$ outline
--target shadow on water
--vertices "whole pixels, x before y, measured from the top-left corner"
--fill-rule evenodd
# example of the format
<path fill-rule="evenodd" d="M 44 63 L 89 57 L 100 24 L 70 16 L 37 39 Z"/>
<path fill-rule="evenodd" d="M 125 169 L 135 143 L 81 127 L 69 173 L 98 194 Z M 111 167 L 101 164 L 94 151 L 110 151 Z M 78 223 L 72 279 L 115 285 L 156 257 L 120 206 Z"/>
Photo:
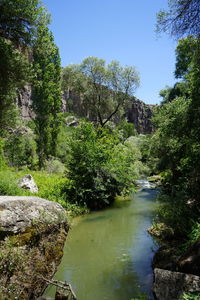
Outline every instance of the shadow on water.
<path fill-rule="evenodd" d="M 56 274 L 55 279 L 70 282 L 77 296 L 78 300 L 128 300 L 145 295 L 145 299 L 152 300 L 151 288 L 152 282 L 152 271 L 151 266 L 152 258 L 157 246 L 153 239 L 148 235 L 146 230 L 151 224 L 154 212 L 157 191 L 152 189 L 140 191 L 133 196 L 131 201 L 120 201 L 120 208 L 110 208 L 104 211 L 95 212 L 77 219 L 77 221 L 70 232 L 65 245 L 64 256 Z M 45 296 L 54 296 L 55 290 L 51 287 L 45 291 Z"/>

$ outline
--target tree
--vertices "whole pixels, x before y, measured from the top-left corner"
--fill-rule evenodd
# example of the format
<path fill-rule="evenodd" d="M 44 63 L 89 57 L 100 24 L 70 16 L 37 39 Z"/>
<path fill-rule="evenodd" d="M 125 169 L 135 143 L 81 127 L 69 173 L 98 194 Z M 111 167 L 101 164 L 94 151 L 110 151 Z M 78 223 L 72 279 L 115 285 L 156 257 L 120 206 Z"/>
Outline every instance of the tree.
<path fill-rule="evenodd" d="M 14 127 L 16 122 L 17 116 L 17 112 L 16 107 L 14 103 L 14 99 L 16 96 L 16 89 L 22 87 L 25 83 L 29 76 L 30 72 L 30 68 L 29 63 L 27 57 L 20 53 L 20 51 L 14 48 L 11 42 L 0 37 L 0 58 L 1 56 L 0 63 L 0 133 L 2 137 L 9 131 L 10 127 Z"/>
<path fill-rule="evenodd" d="M 118 61 L 113 61 L 109 64 L 107 66 L 105 60 L 94 57 L 86 57 L 80 65 L 73 65 L 64 69 L 63 74 L 63 84 L 65 91 L 71 91 L 78 95 L 84 110 L 84 116 L 95 122 L 100 124 L 103 127 L 107 122 L 115 117 L 119 113 L 120 109 L 125 107 L 131 96 L 139 83 L 139 79 L 138 74 L 134 67 L 129 66 L 121 67 Z"/>
<path fill-rule="evenodd" d="M 1 10 L 0 19 L 0 36 L 5 39 L 12 41 L 13 44 L 17 46 L 23 45 L 26 46 L 31 44 L 34 38 L 36 29 L 41 16 L 44 10 L 40 5 L 40 0 L 0 0 L 0 12 Z"/>
<path fill-rule="evenodd" d="M 41 23 L 37 30 L 37 37 L 34 42 L 33 49 L 33 64 L 35 75 L 35 79 L 33 87 L 33 107 L 36 114 L 35 122 L 36 124 L 36 132 L 38 136 L 37 141 L 40 168 L 44 165 L 44 161 L 50 156 L 56 156 L 56 145 L 59 128 L 59 120 L 58 113 L 60 112 L 61 104 L 61 91 L 60 80 L 61 72 L 59 51 L 54 42 L 53 36 L 44 22 Z"/>
<path fill-rule="evenodd" d="M 171 35 L 179 38 L 185 35 L 192 35 L 196 36 L 200 34 L 200 5 L 199 1 L 195 0 L 169 0 L 168 3 L 169 8 L 168 11 L 161 10 L 157 16 L 157 30 L 162 31 L 169 32 Z"/>
<path fill-rule="evenodd" d="M 45 10 L 40 5 L 39 0 L 0 0 L 0 57 L 1 57 L 0 64 L 0 130 L 2 135 L 11 127 L 15 126 L 16 118 L 17 115 L 16 108 L 13 102 L 16 96 L 17 89 L 23 86 L 30 79 L 31 69 L 29 62 L 30 46 L 35 38 L 35 32 L 39 22 Z"/>
<path fill-rule="evenodd" d="M 113 135 L 109 137 L 103 132 L 96 130 L 95 129 L 92 123 L 82 122 L 73 132 L 71 141 L 69 145 L 70 147 L 70 158 L 67 165 L 68 173 L 68 177 L 71 181 L 70 186 L 66 186 L 66 191 L 70 202 L 78 204 L 82 206 L 86 206 L 91 209 L 100 209 L 110 205 L 114 200 L 115 195 L 119 192 L 119 185 L 117 181 L 111 173 L 107 165 L 111 156 L 112 149 L 115 144 L 115 138 Z"/>

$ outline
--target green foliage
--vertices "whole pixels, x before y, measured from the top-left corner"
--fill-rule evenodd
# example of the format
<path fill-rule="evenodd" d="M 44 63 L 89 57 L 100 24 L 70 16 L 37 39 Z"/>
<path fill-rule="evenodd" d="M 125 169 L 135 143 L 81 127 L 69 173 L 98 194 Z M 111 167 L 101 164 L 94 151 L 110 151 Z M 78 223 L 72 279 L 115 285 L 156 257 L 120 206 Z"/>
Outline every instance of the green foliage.
<path fill-rule="evenodd" d="M 200 293 L 198 292 L 194 292 L 192 293 L 184 293 L 181 299 L 182 300 L 200 300 Z"/>
<path fill-rule="evenodd" d="M 189 233 L 193 223 L 192 219 L 193 215 L 192 211 L 189 210 L 187 204 L 187 198 L 184 192 L 175 192 L 177 193 L 173 196 L 169 196 L 165 194 L 161 194 L 159 198 L 160 204 L 157 210 L 157 219 L 156 221 L 162 222 L 168 226 L 172 228 L 173 228 L 175 236 L 185 236 Z M 187 222 L 184 221 L 187 220 Z"/>
<path fill-rule="evenodd" d="M 26 56 L 22 54 L 19 50 L 15 49 L 11 42 L 4 39 L 0 37 L 0 54 L 1 58 L 0 63 L 0 128 L 1 136 L 4 136 L 8 131 L 10 127 L 14 127 L 16 123 L 18 115 L 13 99 L 16 97 L 16 89 L 24 85 L 26 79 L 27 81 L 29 76 L 30 71 L 30 67 Z"/>
<path fill-rule="evenodd" d="M 105 167 L 110 157 L 110 152 L 112 145 L 112 141 L 108 140 L 106 136 L 102 136 L 101 133 L 95 130 L 92 124 L 88 123 L 83 123 L 74 131 L 70 145 L 71 151 L 71 157 L 67 166 L 68 168 L 68 176 L 71 181 L 71 185 L 66 191 L 69 200 L 73 203 L 77 203 L 84 206 L 86 205 L 92 209 L 102 208 L 109 205 L 113 201 L 117 191 L 116 181 Z"/>
<path fill-rule="evenodd" d="M 4 171 L 0 171 L 0 195 L 12 195 L 10 196 L 17 195 L 23 195 L 24 193 L 24 191 L 18 187 L 17 182 L 16 175 L 10 171 L 6 170 L 2 170 Z"/>
<path fill-rule="evenodd" d="M 40 168 L 44 165 L 44 161 L 49 158 L 50 155 L 55 157 L 56 153 L 56 146 L 59 129 L 60 120 L 58 114 L 60 112 L 61 104 L 61 94 L 60 77 L 61 75 L 60 58 L 58 49 L 54 42 L 52 33 L 48 29 L 45 23 L 42 23 L 37 29 L 37 37 L 34 42 L 33 51 L 33 55 L 34 61 L 33 65 L 35 74 L 36 74 L 33 89 L 33 107 L 36 114 L 35 124 L 36 122 L 37 144 Z"/>
<path fill-rule="evenodd" d="M 121 122 L 117 128 L 121 131 L 123 139 L 125 140 L 130 137 L 133 136 L 135 136 L 137 133 L 133 123 L 128 123 L 127 120 L 125 120 Z"/>
<path fill-rule="evenodd" d="M 11 42 L 18 46 L 21 45 L 29 45 L 34 38 L 36 28 L 43 12 L 43 8 L 39 5 L 41 1 L 37 0 L 14 0 L 16 1 L 10 0 L 1 0 L 0 5 L 0 9 L 1 13 L 0 18 L 0 36 L 4 38 L 13 41 Z"/>
<path fill-rule="evenodd" d="M 68 108 L 71 109 L 80 115 L 90 120 L 100 124 L 102 127 L 109 121 L 115 119 L 119 120 L 119 116 L 125 112 L 120 109 L 125 108 L 130 99 L 130 97 L 139 83 L 139 77 L 134 67 L 127 66 L 123 67 L 117 61 L 113 61 L 109 64 L 107 66 L 105 60 L 94 57 L 86 57 L 80 65 L 72 65 L 65 68 L 64 67 L 62 84 L 63 88 L 69 99 Z M 77 106 L 71 101 L 74 97 L 70 97 L 72 91 L 73 94 L 81 99 L 81 103 Z"/>
<path fill-rule="evenodd" d="M 48 171 L 46 172 L 51 174 L 54 173 L 58 173 L 63 174 L 65 171 L 65 167 L 63 163 L 59 160 L 53 157 L 52 156 L 49 160 L 45 161 L 44 166 L 45 171 Z"/>
<path fill-rule="evenodd" d="M 4 148 L 4 142 L 2 138 L 0 136 L 0 171 L 5 168 L 5 160 L 3 148 Z"/>
<path fill-rule="evenodd" d="M 17 115 L 14 102 L 13 100 L 16 98 L 16 90 L 21 87 L 26 83 L 31 80 L 31 65 L 28 58 L 30 51 L 29 47 L 35 38 L 36 29 L 44 14 L 44 10 L 40 5 L 40 1 L 36 0 L 28 1 L 30 0 L 1 0 L 0 5 L 0 58 L 1 56 L 0 65 L 0 126 L 1 136 L 6 134 L 9 128 L 15 126 Z"/>
<path fill-rule="evenodd" d="M 113 177 L 116 179 L 119 191 L 124 194 L 130 193 L 131 190 L 134 190 L 135 186 L 134 184 L 134 180 L 145 174 L 147 170 L 141 162 L 141 154 L 139 149 L 136 144 L 134 139 L 130 138 L 123 143 L 120 143 L 114 146 L 112 150 L 111 156 L 107 167 L 110 171 Z"/>
<path fill-rule="evenodd" d="M 13 167 L 18 167 L 18 168 L 23 166 L 31 168 L 33 168 L 36 166 L 38 159 L 36 153 L 36 147 L 35 136 L 31 130 L 30 128 L 23 126 L 19 126 L 7 137 L 5 141 L 4 152 L 7 159 L 8 164 Z"/>
<path fill-rule="evenodd" d="M 176 48 L 176 61 L 175 74 L 176 78 L 181 78 L 186 79 L 188 74 L 193 57 L 195 53 L 195 51 L 197 44 L 197 39 L 191 36 L 189 36 L 186 38 L 180 39 Z"/>
<path fill-rule="evenodd" d="M 171 102 L 167 101 L 156 110 L 154 118 L 154 124 L 157 129 L 153 137 L 154 145 L 154 157 L 158 160 L 157 167 L 157 172 L 162 173 L 163 191 L 168 194 L 165 202 L 160 210 L 160 217 L 165 222 L 173 226 L 176 232 L 188 235 L 192 229 L 193 224 L 198 222 L 198 216 L 200 208 L 199 188 L 200 184 L 200 121 L 199 97 L 200 93 L 200 38 L 195 39 L 190 37 L 180 41 L 177 50 L 177 74 L 184 79 L 181 86 L 181 91 L 182 95 L 174 98 Z M 184 221 L 187 219 L 187 227 Z"/>
<path fill-rule="evenodd" d="M 139 161 L 140 157 L 140 153 L 134 141 L 128 140 L 123 143 L 120 143 L 120 135 L 115 131 L 111 131 L 106 128 L 95 129 L 91 123 L 82 122 L 79 126 L 75 128 L 72 134 L 70 145 L 70 156 L 67 165 L 68 172 L 67 175 L 70 180 L 69 185 L 66 186 L 65 191 L 68 199 L 73 203 L 77 203 L 81 205 L 89 207 L 91 209 L 97 209 L 105 207 L 111 204 L 114 200 L 116 194 L 127 193 L 134 188 L 134 180 L 145 170 Z"/>

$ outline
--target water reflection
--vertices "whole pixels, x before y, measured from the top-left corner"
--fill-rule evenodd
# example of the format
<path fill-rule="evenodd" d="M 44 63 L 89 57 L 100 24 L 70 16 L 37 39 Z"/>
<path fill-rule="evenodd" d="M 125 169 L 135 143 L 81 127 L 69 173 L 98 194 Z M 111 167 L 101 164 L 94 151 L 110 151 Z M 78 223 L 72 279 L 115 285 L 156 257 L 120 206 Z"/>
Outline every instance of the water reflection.
<path fill-rule="evenodd" d="M 126 300 L 146 294 L 146 299 L 153 299 L 150 291 L 152 278 L 151 262 L 153 254 L 153 250 L 156 246 L 151 237 L 147 234 L 146 230 L 151 224 L 155 204 L 156 191 L 150 190 L 136 193 L 131 201 L 126 201 L 124 206 L 119 209 L 113 208 L 104 211 L 96 212 L 78 219 L 78 222 L 73 226 L 66 243 L 63 259 L 55 278 L 63 281 L 65 280 L 71 283 L 76 293 L 79 300 L 100 300 L 104 299 L 115 300 Z M 53 295 L 53 289 L 51 288 L 46 291 L 45 295 Z"/>

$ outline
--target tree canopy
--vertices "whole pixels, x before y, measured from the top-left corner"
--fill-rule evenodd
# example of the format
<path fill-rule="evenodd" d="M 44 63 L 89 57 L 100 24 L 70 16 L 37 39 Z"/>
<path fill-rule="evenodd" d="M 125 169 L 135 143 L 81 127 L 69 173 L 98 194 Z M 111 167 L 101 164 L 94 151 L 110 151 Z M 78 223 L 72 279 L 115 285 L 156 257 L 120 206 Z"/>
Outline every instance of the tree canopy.
<path fill-rule="evenodd" d="M 72 65 L 63 69 L 63 89 L 67 92 L 71 91 L 79 96 L 81 100 L 85 115 L 87 117 L 91 120 L 98 123 L 103 126 L 119 113 L 120 109 L 125 107 L 131 96 L 139 84 L 139 78 L 138 73 L 133 66 L 121 66 L 118 61 L 113 61 L 109 64 L 106 64 L 105 60 L 94 57 L 88 57 L 84 59 L 80 65 Z"/>
<path fill-rule="evenodd" d="M 195 0 L 168 0 L 168 10 L 162 10 L 158 13 L 157 18 L 157 27 L 158 31 L 165 31 L 178 38 L 187 35 L 192 35 L 196 36 L 200 34 L 200 5 L 199 1 Z"/>
<path fill-rule="evenodd" d="M 0 19 L 0 36 L 11 41 L 18 46 L 23 44 L 25 45 L 29 44 L 33 41 L 36 31 L 39 22 L 44 12 L 44 8 L 41 6 L 41 2 L 38 0 L 0 0 L 0 12 L 1 10 Z"/>

